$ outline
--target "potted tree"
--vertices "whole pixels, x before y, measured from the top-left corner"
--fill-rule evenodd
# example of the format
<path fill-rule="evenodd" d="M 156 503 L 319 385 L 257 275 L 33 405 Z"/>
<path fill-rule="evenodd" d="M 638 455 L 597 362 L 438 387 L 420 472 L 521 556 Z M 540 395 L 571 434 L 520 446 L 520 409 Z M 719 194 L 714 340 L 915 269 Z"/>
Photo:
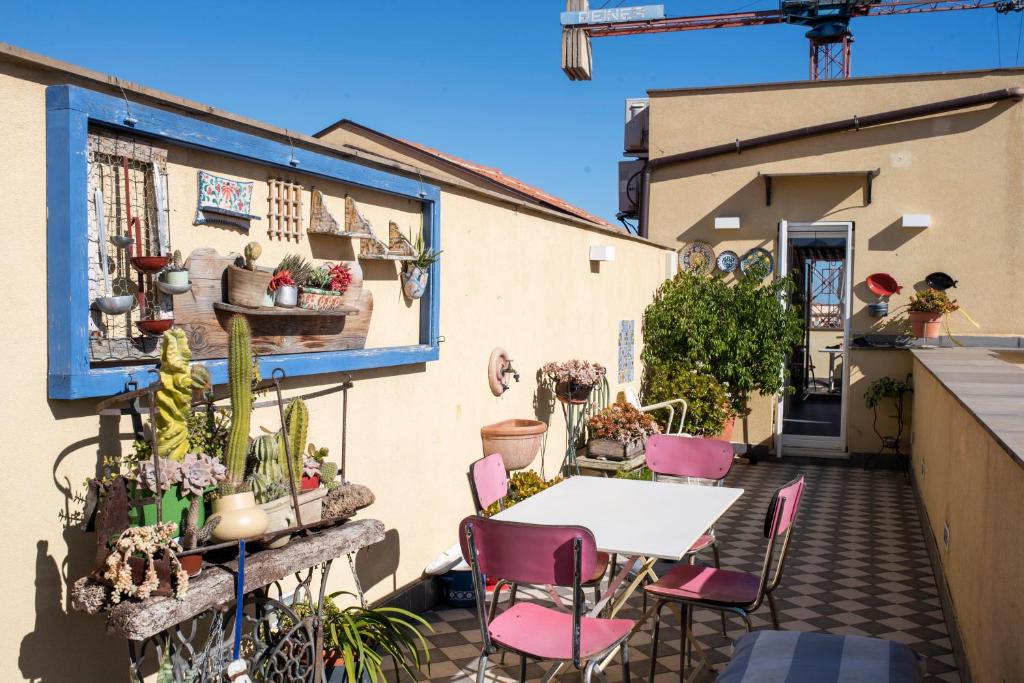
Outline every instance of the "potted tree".
<path fill-rule="evenodd" d="M 641 356 L 648 374 L 659 364 L 709 374 L 729 392 L 728 401 L 735 416 L 743 416 L 749 413 L 748 401 L 753 392 L 771 396 L 782 390 L 786 382 L 786 359 L 803 338 L 802 322 L 799 307 L 784 304 L 796 288 L 791 278 L 781 277 L 767 281 L 762 276 L 745 277 L 730 285 L 721 276 L 682 272 L 659 288 L 644 314 L 643 329 L 645 344 Z"/>
<path fill-rule="evenodd" d="M 682 362 L 654 362 L 646 367 L 643 385 L 643 404 L 653 404 L 682 397 L 687 401 L 687 407 L 683 422 L 683 431 L 688 434 L 729 440 L 735 418 L 735 411 L 731 403 L 731 396 L 727 388 L 712 375 Z M 667 419 L 668 412 L 659 412 L 654 415 L 661 420 Z M 662 428 L 668 428 L 667 424 L 661 422 Z"/>
<path fill-rule="evenodd" d="M 944 291 L 933 288 L 929 288 L 913 294 L 908 305 L 909 311 L 908 315 L 912 328 L 912 332 L 915 337 L 925 339 L 938 337 L 940 332 L 940 322 L 946 314 L 958 310 L 959 306 L 955 300 L 951 300 Z"/>
<path fill-rule="evenodd" d="M 263 251 L 259 243 L 251 242 L 244 248 L 244 268 L 233 263 L 227 267 L 228 299 L 230 304 L 251 308 L 263 307 L 273 274 L 268 271 L 257 269 L 256 262 Z"/>
<path fill-rule="evenodd" d="M 614 460 L 623 460 L 643 451 L 648 435 L 660 432 L 659 427 L 652 417 L 626 402 L 617 402 L 599 411 L 589 419 L 590 438 L 588 442 L 588 452 L 591 457 L 602 457 Z"/>
<path fill-rule="evenodd" d="M 442 252 L 429 248 L 425 248 L 423 240 L 422 233 L 418 233 L 413 241 L 414 258 L 404 264 L 401 278 L 403 285 L 403 291 L 407 297 L 414 300 L 423 297 L 428 282 L 429 268 L 438 261 Z"/>
<path fill-rule="evenodd" d="M 564 403 L 581 404 L 587 401 L 594 386 L 603 380 L 606 374 L 605 366 L 592 362 L 573 359 L 565 362 L 549 362 L 541 368 L 542 376 L 553 384 L 555 396 Z"/>

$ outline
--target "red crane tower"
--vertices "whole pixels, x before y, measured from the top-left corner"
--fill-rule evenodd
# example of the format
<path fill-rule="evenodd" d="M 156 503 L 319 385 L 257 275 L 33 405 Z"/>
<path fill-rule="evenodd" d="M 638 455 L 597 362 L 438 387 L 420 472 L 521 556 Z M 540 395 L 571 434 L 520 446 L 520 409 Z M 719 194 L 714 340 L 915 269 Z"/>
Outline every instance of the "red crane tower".
<path fill-rule="evenodd" d="M 808 29 L 805 35 L 809 41 L 809 76 L 811 80 L 846 78 L 850 76 L 852 35 L 849 25 L 852 19 L 860 17 L 901 15 L 975 9 L 995 9 L 999 14 L 1024 11 L 1024 0 L 951 0 L 927 2 L 913 2 L 905 0 L 781 0 L 778 9 L 695 16 L 665 17 L 663 5 L 589 10 L 589 0 L 567 0 L 566 12 L 562 13 L 562 69 L 571 80 L 590 80 L 592 72 L 591 39 L 602 37 L 754 26 L 773 24 L 794 24 Z"/>

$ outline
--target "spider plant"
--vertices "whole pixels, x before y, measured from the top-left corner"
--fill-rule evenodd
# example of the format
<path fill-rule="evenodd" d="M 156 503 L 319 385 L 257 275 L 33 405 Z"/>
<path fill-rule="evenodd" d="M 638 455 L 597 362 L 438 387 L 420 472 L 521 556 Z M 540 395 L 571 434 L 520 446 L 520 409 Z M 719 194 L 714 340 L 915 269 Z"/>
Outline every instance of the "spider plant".
<path fill-rule="evenodd" d="M 428 644 L 420 630 L 434 631 L 429 623 L 418 615 L 403 609 L 391 607 L 365 608 L 357 605 L 341 608 L 333 600 L 339 596 L 356 597 L 350 592 L 335 592 L 325 597 L 323 619 L 325 659 L 341 660 L 337 663 L 344 666 L 348 683 L 356 683 L 366 677 L 373 683 L 386 681 L 382 666 L 385 656 L 393 657 L 396 666 L 415 679 L 413 669 L 420 671 L 430 660 Z M 306 604 L 296 607 L 301 617 L 312 613 L 315 609 Z"/>
<path fill-rule="evenodd" d="M 432 248 L 425 247 L 422 231 L 414 236 L 410 235 L 410 239 L 415 255 L 414 259 L 408 263 L 409 268 L 415 267 L 425 271 L 434 263 L 439 260 L 440 256 L 443 251 L 436 251 Z"/>

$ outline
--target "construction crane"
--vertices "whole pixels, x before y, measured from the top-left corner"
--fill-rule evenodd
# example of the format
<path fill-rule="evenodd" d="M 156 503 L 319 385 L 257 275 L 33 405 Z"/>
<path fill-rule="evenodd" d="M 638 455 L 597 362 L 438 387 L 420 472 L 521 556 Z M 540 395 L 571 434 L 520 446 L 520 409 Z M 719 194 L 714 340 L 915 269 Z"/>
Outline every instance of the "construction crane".
<path fill-rule="evenodd" d="M 562 69 L 571 80 L 590 80 L 592 73 L 591 38 L 755 26 L 774 24 L 791 24 L 807 28 L 805 35 L 809 42 L 809 76 L 812 80 L 850 78 L 852 41 L 850 20 L 861 17 L 905 15 L 958 10 L 992 9 L 1001 14 L 1024 11 L 1024 0 L 1005 0 L 993 1 L 971 0 L 922 2 L 870 0 L 782 0 L 777 9 L 705 15 L 665 17 L 663 5 L 590 9 L 588 0 L 567 0 L 566 11 L 562 13 Z"/>

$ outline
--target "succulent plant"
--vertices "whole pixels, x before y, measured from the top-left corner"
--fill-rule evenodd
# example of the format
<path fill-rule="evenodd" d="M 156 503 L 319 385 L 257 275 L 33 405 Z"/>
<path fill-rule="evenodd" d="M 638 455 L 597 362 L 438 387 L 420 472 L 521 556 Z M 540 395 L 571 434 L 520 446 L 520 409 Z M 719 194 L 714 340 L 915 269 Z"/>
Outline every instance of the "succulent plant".
<path fill-rule="evenodd" d="M 165 270 L 169 272 L 182 272 L 187 270 L 183 264 L 182 255 L 179 250 L 175 250 L 169 260 Z"/>
<path fill-rule="evenodd" d="M 321 485 L 328 489 L 331 489 L 336 481 L 339 469 L 337 464 L 332 462 L 323 462 L 320 467 L 320 477 Z"/>
<path fill-rule="evenodd" d="M 155 394 L 157 445 L 160 454 L 177 461 L 182 460 L 189 449 L 188 438 L 188 420 L 192 413 L 191 406 L 193 381 L 189 365 L 191 358 L 186 336 L 183 330 L 176 328 L 163 333 L 160 366 L 160 377 L 163 387 Z"/>
<path fill-rule="evenodd" d="M 257 242 L 250 242 L 245 246 L 244 250 L 245 268 L 251 271 L 255 270 L 256 266 L 256 262 L 262 254 L 262 246 Z"/>

